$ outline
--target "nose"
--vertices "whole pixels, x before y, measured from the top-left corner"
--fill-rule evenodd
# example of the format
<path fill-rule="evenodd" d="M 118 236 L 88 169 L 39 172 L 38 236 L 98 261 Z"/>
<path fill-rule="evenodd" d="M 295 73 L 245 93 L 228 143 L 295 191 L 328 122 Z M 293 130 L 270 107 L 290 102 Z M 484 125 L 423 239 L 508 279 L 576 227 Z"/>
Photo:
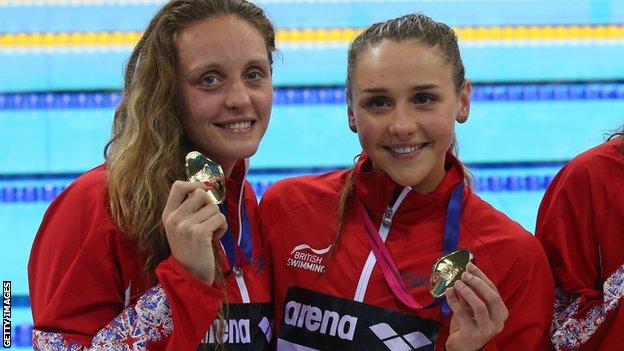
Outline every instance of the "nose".
<path fill-rule="evenodd" d="M 225 100 L 225 106 L 230 109 L 240 109 L 246 107 L 250 102 L 250 97 L 248 88 L 242 80 L 238 79 L 232 81 L 226 93 Z"/>
<path fill-rule="evenodd" d="M 388 132 L 393 136 L 399 139 L 407 139 L 417 132 L 419 128 L 417 117 L 411 109 L 407 108 L 400 108 L 395 109 L 395 111 L 392 116 L 391 115 L 388 127 Z"/>

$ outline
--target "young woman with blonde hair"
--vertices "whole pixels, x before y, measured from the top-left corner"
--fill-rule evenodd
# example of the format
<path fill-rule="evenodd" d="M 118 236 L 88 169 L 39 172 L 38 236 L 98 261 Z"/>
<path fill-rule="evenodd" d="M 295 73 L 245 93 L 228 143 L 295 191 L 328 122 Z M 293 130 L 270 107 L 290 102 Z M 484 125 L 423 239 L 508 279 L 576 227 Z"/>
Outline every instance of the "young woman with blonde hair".
<path fill-rule="evenodd" d="M 201 346 L 236 343 L 258 351 L 269 347 L 271 311 L 267 271 L 257 233 L 255 212 L 256 200 L 251 186 L 245 179 L 248 158 L 254 154 L 269 122 L 272 99 L 272 55 L 275 48 L 274 27 L 261 9 L 246 0 L 172 0 L 163 6 L 151 21 L 131 55 L 125 74 L 123 99 L 115 114 L 112 137 L 106 148 L 104 164 L 87 172 L 70 185 L 49 207 L 33 245 L 29 265 L 30 294 L 34 321 L 33 345 L 37 350 L 193 350 Z M 185 155 L 195 149 L 222 166 L 226 177 L 226 199 L 219 207 L 208 198 L 206 183 L 185 181 Z"/>

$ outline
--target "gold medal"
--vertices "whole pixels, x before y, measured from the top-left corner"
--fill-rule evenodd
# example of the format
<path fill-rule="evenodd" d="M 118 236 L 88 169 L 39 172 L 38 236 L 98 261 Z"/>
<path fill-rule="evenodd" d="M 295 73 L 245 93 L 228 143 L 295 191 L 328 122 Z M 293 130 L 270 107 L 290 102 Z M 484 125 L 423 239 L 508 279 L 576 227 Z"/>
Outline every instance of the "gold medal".
<path fill-rule="evenodd" d="M 225 176 L 221 166 L 209 159 L 198 151 L 193 151 L 188 153 L 185 160 L 185 170 L 188 181 L 194 181 L 201 182 L 211 188 L 206 191 L 212 201 L 216 204 L 221 204 L 225 198 Z"/>
<path fill-rule="evenodd" d="M 452 287 L 456 281 L 461 279 L 461 275 L 466 269 L 468 263 L 471 262 L 474 256 L 468 249 L 461 249 L 442 257 L 434 264 L 430 280 L 430 293 L 437 298 L 443 296 L 447 288 Z"/>

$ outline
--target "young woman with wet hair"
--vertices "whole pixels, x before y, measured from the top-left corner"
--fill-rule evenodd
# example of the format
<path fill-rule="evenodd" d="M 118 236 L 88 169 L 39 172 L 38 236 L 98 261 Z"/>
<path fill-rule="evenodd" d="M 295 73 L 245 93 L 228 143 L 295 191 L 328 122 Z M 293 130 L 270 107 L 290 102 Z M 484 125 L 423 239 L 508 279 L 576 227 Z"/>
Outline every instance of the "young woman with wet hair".
<path fill-rule="evenodd" d="M 520 226 L 476 196 L 466 181 L 466 172 L 454 152 L 454 122 L 465 123 L 469 113 L 471 84 L 466 78 L 455 34 L 449 27 L 420 14 L 412 14 L 372 25 L 356 38 L 349 48 L 347 84 L 348 121 L 350 129 L 357 134 L 363 151 L 353 168 L 325 174 L 288 179 L 276 184 L 264 195 L 259 208 L 263 239 L 272 263 L 276 322 L 279 326 L 278 350 L 288 350 L 546 350 L 554 289 L 546 257 L 537 240 Z M 443 295 L 435 300 L 429 290 L 432 267 L 439 258 L 466 247 L 475 256 L 462 275 L 459 266 L 442 261 L 432 287 Z M 462 278 L 446 289 L 439 281 L 460 273 Z"/>
<path fill-rule="evenodd" d="M 268 274 L 257 232 L 256 199 L 250 184 L 246 181 L 247 159 L 255 153 L 268 124 L 272 102 L 272 55 L 275 49 L 275 30 L 261 8 L 244 0 L 172 0 L 164 5 L 153 18 L 131 55 L 125 74 L 123 99 L 115 114 L 112 137 L 106 148 L 104 164 L 80 176 L 49 206 L 33 245 L 29 265 L 30 295 L 34 320 L 33 346 L 38 350 L 190 350 L 222 344 L 237 343 L 255 350 L 267 349 L 271 312 Z M 185 181 L 185 155 L 195 149 L 222 166 L 226 177 L 227 194 L 224 203 L 218 206 L 209 199 L 204 183 Z"/>

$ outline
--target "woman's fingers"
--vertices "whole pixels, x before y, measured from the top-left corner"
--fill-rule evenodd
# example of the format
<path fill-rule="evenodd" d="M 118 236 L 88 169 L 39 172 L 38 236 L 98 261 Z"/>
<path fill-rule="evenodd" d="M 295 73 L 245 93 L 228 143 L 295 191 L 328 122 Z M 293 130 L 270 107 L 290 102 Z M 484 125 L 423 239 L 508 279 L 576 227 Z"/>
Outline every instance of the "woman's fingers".
<path fill-rule="evenodd" d="M 225 216 L 221 213 L 219 208 L 216 204 L 212 203 L 203 190 L 199 190 L 203 192 L 202 197 L 205 195 L 206 201 L 202 203 L 188 201 L 192 204 L 188 206 L 194 206 L 198 205 L 203 206 L 191 215 L 188 220 L 193 223 L 195 223 L 199 231 L 197 234 L 202 235 L 200 234 L 212 233 L 211 238 L 219 240 L 225 232 L 227 228 L 227 222 Z M 201 194 L 192 194 L 198 197 Z"/>
<path fill-rule="evenodd" d="M 464 272 L 461 279 L 470 287 L 471 287 L 476 294 L 486 305 L 490 319 L 501 326 L 508 316 L 508 311 L 500 295 L 496 289 L 492 287 L 491 282 L 487 278 L 485 280 L 468 272 Z"/>
<path fill-rule="evenodd" d="M 219 207 L 208 200 L 208 203 L 203 205 L 200 209 L 194 212 L 189 216 L 189 220 L 193 223 L 201 223 L 207 220 L 211 217 L 220 212 Z"/>
<path fill-rule="evenodd" d="M 199 182 L 188 182 L 179 180 L 174 182 L 171 189 L 164 209 L 164 213 L 171 213 L 180 207 L 182 203 L 186 201 L 188 197 L 188 195 L 198 189 L 203 189 L 207 187 L 204 184 Z"/>
<path fill-rule="evenodd" d="M 486 282 L 489 287 L 493 290 L 497 292 L 499 292 L 498 291 L 494 283 L 479 269 L 476 265 L 471 262 L 469 262 L 466 268 L 467 268 L 467 272 L 474 275 L 478 277 L 485 282 Z"/>
<path fill-rule="evenodd" d="M 200 241 L 204 240 L 201 236 L 206 238 L 209 243 L 213 238 L 220 239 L 227 228 L 227 224 L 225 216 L 220 212 L 219 207 L 210 201 L 204 190 L 198 188 L 175 212 L 174 216 L 184 217 L 179 223 L 179 227 L 183 232 L 187 232 L 193 236 L 200 236 Z M 194 208 L 200 206 L 199 210 L 192 212 L 188 212 L 189 208 Z"/>
<path fill-rule="evenodd" d="M 225 216 L 221 213 L 217 213 L 202 222 L 197 224 L 193 227 L 192 234 L 193 235 L 200 238 L 199 240 L 204 241 L 205 244 L 209 244 L 212 240 L 219 239 L 225 231 L 227 227 Z"/>
<path fill-rule="evenodd" d="M 192 246 L 196 243 L 211 241 L 213 237 L 220 238 L 225 231 L 227 226 L 224 216 L 221 214 L 218 206 L 212 202 L 204 189 L 205 184 L 197 182 L 187 182 L 177 181 L 173 185 L 162 217 L 170 246 L 177 248 L 178 253 L 182 247 L 189 247 L 182 250 L 193 250 Z M 182 202 L 175 206 L 183 198 Z M 210 222 L 205 224 L 203 223 L 210 220 Z"/>
<path fill-rule="evenodd" d="M 470 307 L 474 315 L 474 319 L 477 324 L 482 327 L 488 327 L 491 323 L 488 307 L 484 301 L 474 292 L 472 288 L 462 281 L 455 282 L 454 287 L 458 295 L 462 297 Z"/>
<path fill-rule="evenodd" d="M 214 252 L 215 238 L 219 238 L 225 231 L 227 227 L 225 216 L 221 213 L 217 205 L 212 202 L 206 192 L 207 186 L 199 182 L 192 182 L 176 181 L 171 188 L 162 216 L 162 220 L 172 254 L 188 271 L 208 284 L 213 284 L 215 265 Z"/>
<path fill-rule="evenodd" d="M 185 215 L 185 216 L 193 213 L 199 210 L 206 205 L 212 203 L 206 191 L 201 188 L 197 188 L 190 193 L 186 200 L 182 202 L 176 211 L 177 211 Z"/>
<path fill-rule="evenodd" d="M 445 294 L 447 302 L 449 306 L 453 312 L 453 317 L 458 319 L 460 325 L 474 324 L 470 314 L 466 307 L 461 303 L 458 295 L 457 294 L 455 289 L 451 287 L 446 290 Z"/>
<path fill-rule="evenodd" d="M 474 319 L 479 326 L 494 333 L 498 333 L 502 330 L 504 323 L 508 316 L 508 311 L 500 295 L 495 291 L 483 280 L 476 276 L 467 272 L 462 275 L 462 280 L 456 282 L 454 287 L 458 295 L 467 302 L 474 315 Z"/>
<path fill-rule="evenodd" d="M 193 225 L 202 222 L 214 213 L 219 212 L 218 207 L 212 203 L 206 192 L 201 188 L 196 188 L 188 194 L 187 198 L 176 208 L 172 210 L 166 209 L 163 213 L 163 223 L 170 225 L 168 226 Z M 209 207 L 209 211 L 204 211 L 197 215 L 197 213 L 205 207 Z"/>
<path fill-rule="evenodd" d="M 470 265 L 462 275 L 462 279 L 455 282 L 453 288 L 449 288 L 446 292 L 447 301 L 453 312 L 450 335 L 446 345 L 448 349 L 479 349 L 503 329 L 504 323 L 508 315 L 508 311 L 500 295 L 490 280 L 475 265 Z"/>

